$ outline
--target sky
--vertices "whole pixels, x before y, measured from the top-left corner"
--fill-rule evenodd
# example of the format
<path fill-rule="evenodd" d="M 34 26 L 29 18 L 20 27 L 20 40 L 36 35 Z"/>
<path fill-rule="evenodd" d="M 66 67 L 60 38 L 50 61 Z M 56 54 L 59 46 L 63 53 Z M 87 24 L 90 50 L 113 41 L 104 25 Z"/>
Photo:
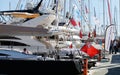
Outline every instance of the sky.
<path fill-rule="evenodd" d="M 93 20 L 94 14 L 94 8 L 95 10 L 97 19 L 98 19 L 100 23 L 98 27 L 97 25 L 98 29 L 98 30 L 99 35 L 100 33 L 104 33 L 104 28 L 103 24 L 104 26 L 103 20 L 105 20 L 105 25 L 109 25 L 110 24 L 109 20 L 108 9 L 107 0 L 89 0 L 89 1 L 87 0 L 82 0 L 83 1 L 84 1 L 86 6 L 88 7 L 88 11 L 90 12 L 90 15 L 88 14 L 87 16 L 89 19 L 89 15 L 90 17 L 90 21 L 91 27 L 93 27 L 94 29 L 95 25 L 95 24 Z M 120 30 L 120 22 L 119 24 L 120 19 L 119 17 L 120 13 L 119 10 L 120 12 L 119 8 L 120 10 L 119 5 L 119 0 L 109 0 L 110 2 L 110 7 L 112 19 L 112 23 L 114 23 L 114 17 L 116 21 L 116 27 L 117 25 L 116 29 L 119 30 Z M 0 10 L 3 10 L 16 9 L 17 4 L 19 0 L 1 0 L 0 5 Z M 104 14 L 105 12 L 105 17 L 103 17 L 103 1 L 105 2 L 105 9 L 104 7 L 105 11 Z M 87 6 L 89 6 L 88 2 L 90 1 L 90 9 L 89 11 L 89 7 Z M 116 31 L 118 32 L 118 36 L 120 36 L 120 31 Z M 23 3 L 27 0 L 22 0 L 22 4 Z M 74 4 L 77 4 L 72 0 L 70 1 L 73 1 Z M 78 1 L 82 1 L 80 0 L 78 0 Z M 86 30 L 88 30 L 87 28 Z"/>
<path fill-rule="evenodd" d="M 109 25 L 110 25 L 109 15 L 108 11 L 108 7 L 107 0 L 86 0 L 82 0 L 86 3 L 85 4 L 87 7 L 90 14 L 90 23 L 91 27 L 95 28 L 93 27 L 95 27 L 94 16 L 94 8 L 96 13 L 96 17 L 99 21 L 99 24 L 95 26 L 99 28 L 97 30 L 99 34 L 103 33 L 101 34 L 105 33 L 105 29 L 103 28 L 105 28 Z M 119 10 L 120 12 L 119 8 L 120 10 L 119 3 L 120 0 L 108 0 L 110 4 L 110 11 L 112 19 L 112 24 L 114 24 L 114 17 L 116 22 L 117 35 L 120 36 L 120 17 L 119 19 L 120 15 L 120 14 Z M 103 1 L 104 1 L 104 10 L 106 11 L 103 11 Z M 102 14 L 105 13 L 105 16 Z M 88 17 L 89 19 L 89 15 L 88 13 Z M 89 5 L 90 7 L 91 8 L 88 7 Z"/>
<path fill-rule="evenodd" d="M 9 6 L 11 3 L 11 9 L 15 9 L 17 5 L 18 1 L 19 0 L 1 0 L 0 5 L 0 10 L 9 10 Z"/>

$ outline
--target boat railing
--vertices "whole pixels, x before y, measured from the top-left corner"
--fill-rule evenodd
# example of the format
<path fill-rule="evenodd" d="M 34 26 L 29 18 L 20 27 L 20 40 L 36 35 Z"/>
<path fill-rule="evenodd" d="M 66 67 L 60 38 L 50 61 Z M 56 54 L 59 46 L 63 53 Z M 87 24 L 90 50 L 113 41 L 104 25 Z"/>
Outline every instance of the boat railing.
<path fill-rule="evenodd" d="M 29 51 L 33 53 L 49 53 L 50 51 L 51 50 L 47 49 L 43 46 L 0 46 L 0 48 L 8 48 L 12 50 L 13 49 L 21 51 L 23 51 L 23 48 L 25 48 Z"/>

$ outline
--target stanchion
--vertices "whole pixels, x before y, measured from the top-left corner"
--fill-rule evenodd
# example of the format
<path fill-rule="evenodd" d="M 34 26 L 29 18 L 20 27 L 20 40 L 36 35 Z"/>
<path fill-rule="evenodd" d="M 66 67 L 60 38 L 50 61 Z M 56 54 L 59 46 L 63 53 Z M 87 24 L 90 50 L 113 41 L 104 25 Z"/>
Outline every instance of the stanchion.
<path fill-rule="evenodd" d="M 83 75 L 87 75 L 88 69 L 88 59 L 86 59 L 88 58 L 84 59 L 84 64 L 83 71 Z"/>

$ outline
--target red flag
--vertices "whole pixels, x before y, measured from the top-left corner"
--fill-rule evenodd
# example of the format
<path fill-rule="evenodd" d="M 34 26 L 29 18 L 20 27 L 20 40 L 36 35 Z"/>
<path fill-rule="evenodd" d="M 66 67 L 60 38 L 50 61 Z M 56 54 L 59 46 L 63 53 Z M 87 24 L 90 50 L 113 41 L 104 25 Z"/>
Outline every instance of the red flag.
<path fill-rule="evenodd" d="M 112 22 L 112 18 L 110 9 L 110 5 L 109 0 L 107 0 L 108 8 L 109 17 L 110 21 L 110 25 Z"/>
<path fill-rule="evenodd" d="M 87 42 L 83 47 L 82 45 L 81 51 L 85 52 L 86 54 L 87 52 L 88 47 L 90 47 L 90 42 Z"/>
<path fill-rule="evenodd" d="M 86 54 L 87 52 L 88 46 L 85 44 L 86 45 L 82 46 L 81 51 L 85 52 Z"/>
<path fill-rule="evenodd" d="M 70 44 L 69 48 L 73 48 L 72 44 Z"/>
<path fill-rule="evenodd" d="M 88 37 L 90 38 L 91 35 L 89 31 Z"/>
<path fill-rule="evenodd" d="M 96 29 L 94 29 L 93 34 L 94 37 L 96 37 Z"/>
<path fill-rule="evenodd" d="M 91 45 L 86 43 L 81 49 L 81 51 L 82 51 L 88 54 L 91 58 L 95 56 L 97 54 L 99 54 L 99 50 L 95 48 Z"/>
<path fill-rule="evenodd" d="M 79 28 L 81 26 L 80 21 L 78 22 Z"/>
<path fill-rule="evenodd" d="M 82 38 L 82 33 L 81 29 L 79 34 L 80 38 Z"/>
<path fill-rule="evenodd" d="M 87 53 L 91 58 L 95 56 L 97 54 L 99 54 L 99 50 L 95 48 L 91 45 L 90 48 L 87 49 Z"/>
<path fill-rule="evenodd" d="M 70 22 L 73 26 L 76 26 L 77 25 L 76 21 L 72 18 L 71 17 Z"/>
<path fill-rule="evenodd" d="M 89 12 L 86 5 L 85 4 L 85 8 L 86 14 L 89 13 Z"/>

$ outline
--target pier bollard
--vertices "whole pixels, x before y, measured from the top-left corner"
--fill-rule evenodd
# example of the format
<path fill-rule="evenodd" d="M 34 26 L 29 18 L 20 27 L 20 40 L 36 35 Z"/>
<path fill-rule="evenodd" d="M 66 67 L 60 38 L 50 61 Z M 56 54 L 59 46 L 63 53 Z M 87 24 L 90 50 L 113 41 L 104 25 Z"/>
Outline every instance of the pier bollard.
<path fill-rule="evenodd" d="M 86 59 L 88 58 L 84 59 L 83 71 L 83 75 L 87 75 L 88 69 L 88 59 Z"/>

